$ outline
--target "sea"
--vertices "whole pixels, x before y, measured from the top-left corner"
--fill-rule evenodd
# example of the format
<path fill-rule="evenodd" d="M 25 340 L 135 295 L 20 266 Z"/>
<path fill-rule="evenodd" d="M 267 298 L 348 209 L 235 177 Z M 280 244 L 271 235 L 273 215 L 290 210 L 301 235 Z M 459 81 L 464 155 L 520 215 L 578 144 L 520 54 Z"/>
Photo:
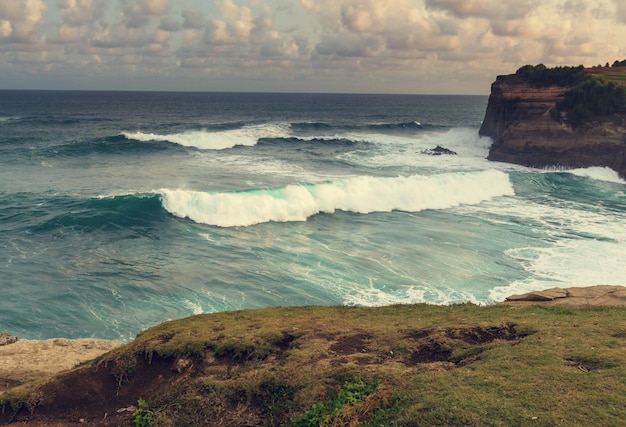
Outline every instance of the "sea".
<path fill-rule="evenodd" d="M 322 305 L 377 306 L 420 303 L 443 305 L 462 303 L 493 304 L 513 294 L 555 287 L 626 284 L 626 182 L 610 169 L 534 169 L 486 160 L 492 140 L 478 135 L 489 97 L 483 96 L 39 91 L 0 91 L 0 331 L 30 339 L 94 337 L 130 341 L 143 329 L 167 320 L 198 314 L 267 307 Z M 438 154 L 437 146 L 457 154 Z"/>

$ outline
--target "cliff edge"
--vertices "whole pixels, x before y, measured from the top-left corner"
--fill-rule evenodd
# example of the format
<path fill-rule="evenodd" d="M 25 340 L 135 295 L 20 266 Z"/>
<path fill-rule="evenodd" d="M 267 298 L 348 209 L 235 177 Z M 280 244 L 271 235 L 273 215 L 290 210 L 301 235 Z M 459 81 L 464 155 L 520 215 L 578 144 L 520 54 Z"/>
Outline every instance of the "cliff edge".
<path fill-rule="evenodd" d="M 479 132 L 481 136 L 488 136 L 494 140 L 488 156 L 488 160 L 519 164 L 534 167 L 548 167 L 552 166 L 572 168 L 597 166 L 608 167 L 618 172 L 622 178 L 626 177 L 626 114 L 615 114 L 603 117 L 595 117 L 584 124 L 574 128 L 568 124 L 566 114 L 555 115 L 553 111 L 566 92 L 570 87 L 557 85 L 538 87 L 521 74 L 499 76 L 492 85 L 487 110 Z"/>

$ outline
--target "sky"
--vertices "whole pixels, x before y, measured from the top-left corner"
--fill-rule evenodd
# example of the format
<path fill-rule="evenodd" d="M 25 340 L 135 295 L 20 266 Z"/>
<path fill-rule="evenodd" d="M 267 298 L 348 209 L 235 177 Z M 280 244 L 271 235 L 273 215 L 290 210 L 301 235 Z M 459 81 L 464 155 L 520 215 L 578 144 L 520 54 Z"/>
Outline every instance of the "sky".
<path fill-rule="evenodd" d="M 0 0 L 0 89 L 52 89 L 295 92 L 444 94 L 489 94 L 490 85 L 498 74 L 509 74 L 526 64 L 595 66 L 626 59 L 626 0 L 176 0 Z"/>

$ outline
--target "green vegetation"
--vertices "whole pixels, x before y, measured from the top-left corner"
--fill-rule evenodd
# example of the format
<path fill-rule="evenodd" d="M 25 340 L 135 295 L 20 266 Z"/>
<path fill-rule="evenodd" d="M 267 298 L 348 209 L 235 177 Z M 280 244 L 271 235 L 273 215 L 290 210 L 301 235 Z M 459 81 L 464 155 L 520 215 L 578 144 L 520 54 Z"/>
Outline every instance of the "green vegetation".
<path fill-rule="evenodd" d="M 584 66 L 580 65 L 576 67 L 568 67 L 570 66 L 549 68 L 543 64 L 539 64 L 535 66 L 531 65 L 526 65 L 518 69 L 516 74 L 524 77 L 537 87 L 558 86 L 568 87 L 576 85 L 585 79 Z"/>
<path fill-rule="evenodd" d="M 396 418 L 400 408 L 389 403 L 393 392 L 388 384 L 381 384 L 377 382 L 365 382 L 360 378 L 350 381 L 346 381 L 331 399 L 327 402 L 320 402 L 313 405 L 312 409 L 291 421 L 292 426 L 299 427 L 340 426 L 365 425 L 379 426 L 392 419 Z"/>
<path fill-rule="evenodd" d="M 618 113 L 626 113 L 626 87 L 605 80 L 588 74 L 588 77 L 578 84 L 565 92 L 563 100 L 557 104 L 556 109 L 567 112 L 567 118 L 568 122 L 575 126 L 580 125 L 596 116 L 606 116 Z"/>
<path fill-rule="evenodd" d="M 145 400 L 140 398 L 138 401 L 138 405 L 137 409 L 133 412 L 132 416 L 132 420 L 135 427 L 151 427 L 155 425 L 155 419 L 154 412 L 150 410 L 149 405 Z"/>
<path fill-rule="evenodd" d="M 374 308 L 350 307 L 318 307 L 276 308 L 201 315 L 164 323 L 144 331 L 132 342 L 70 372 L 42 382 L 14 387 L 0 396 L 3 409 L 0 421 L 31 422 L 40 414 L 47 423 L 66 420 L 68 401 L 85 411 L 78 416 L 88 420 L 101 420 L 104 412 L 110 425 L 200 426 L 205 425 L 326 426 L 432 426 L 436 425 L 503 426 L 601 425 L 620 426 L 626 418 L 626 323 L 626 308 L 610 307 L 579 309 L 540 306 L 479 306 L 467 304 L 451 306 L 405 305 Z M 139 401 L 137 412 L 117 414 L 118 407 Z M 25 402 L 38 402 L 27 409 Z"/>
<path fill-rule="evenodd" d="M 559 86 L 570 88 L 564 93 L 564 97 L 551 112 L 552 119 L 561 120 L 565 115 L 565 120 L 575 128 L 595 118 L 617 114 L 626 114 L 626 72 L 620 70 L 607 72 L 593 69 L 590 73 L 581 65 L 577 67 L 563 67 L 547 68 L 543 63 L 535 66 L 529 65 L 520 68 L 515 74 L 525 77 L 536 87 Z M 613 67 L 619 67 L 621 63 L 616 61 Z"/>

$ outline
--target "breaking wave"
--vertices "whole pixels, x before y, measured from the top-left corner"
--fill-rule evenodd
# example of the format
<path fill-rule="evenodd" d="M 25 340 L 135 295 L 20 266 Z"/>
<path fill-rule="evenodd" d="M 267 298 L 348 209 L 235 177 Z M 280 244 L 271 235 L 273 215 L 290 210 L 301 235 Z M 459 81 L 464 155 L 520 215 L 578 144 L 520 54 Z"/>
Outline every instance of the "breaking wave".
<path fill-rule="evenodd" d="M 289 133 L 287 128 L 280 125 L 266 124 L 261 125 L 247 125 L 236 129 L 216 130 L 203 129 L 201 130 L 191 130 L 178 133 L 166 134 L 161 134 L 138 132 L 123 132 L 122 134 L 128 139 L 146 142 L 157 141 L 165 141 L 187 147 L 191 147 L 206 150 L 222 150 L 239 146 L 255 146 L 260 138 L 275 138 L 288 137 Z"/>
<path fill-rule="evenodd" d="M 308 217 L 321 213 L 332 213 L 338 210 L 364 214 L 376 212 L 404 211 L 415 212 L 430 209 L 446 209 L 465 204 L 475 204 L 500 196 L 515 195 L 508 174 L 494 170 L 477 172 L 451 173 L 432 176 L 415 175 L 406 177 L 387 178 L 364 176 L 322 183 L 289 185 L 281 187 L 217 193 L 165 189 L 159 190 L 164 208 L 173 215 L 200 223 L 223 227 L 247 226 L 272 221 L 276 222 L 305 221 Z"/>

